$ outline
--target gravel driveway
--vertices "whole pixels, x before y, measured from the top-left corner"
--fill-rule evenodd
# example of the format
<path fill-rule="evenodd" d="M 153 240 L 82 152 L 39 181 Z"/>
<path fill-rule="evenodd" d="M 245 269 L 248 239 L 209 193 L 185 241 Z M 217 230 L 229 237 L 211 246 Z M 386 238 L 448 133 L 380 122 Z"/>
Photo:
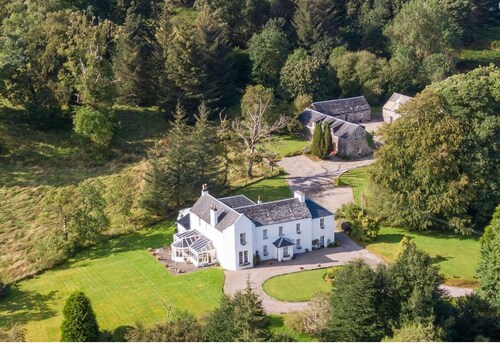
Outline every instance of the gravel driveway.
<path fill-rule="evenodd" d="M 247 278 L 249 278 L 253 289 L 261 298 L 267 313 L 281 314 L 303 309 L 308 302 L 284 302 L 273 299 L 264 293 L 261 285 L 268 279 L 275 276 L 299 271 L 301 266 L 305 270 L 315 269 L 344 264 L 352 260 L 360 258 L 365 260 L 369 265 L 374 266 L 384 261 L 353 241 L 343 233 L 337 231 L 336 239 L 341 245 L 336 248 L 325 248 L 298 255 L 293 261 L 279 262 L 275 261 L 271 264 L 265 264 L 258 267 L 240 271 L 224 271 L 225 275 L 224 292 L 229 295 L 245 288 Z M 283 159 L 277 164 L 287 172 L 286 180 L 292 191 L 299 190 L 303 191 L 307 197 L 317 202 L 334 213 L 343 204 L 353 200 L 353 193 L 351 187 L 333 187 L 332 179 L 349 170 L 368 165 L 374 162 L 373 157 L 355 161 L 344 161 L 334 157 L 326 161 L 314 161 L 304 156 L 296 156 Z M 454 287 L 444 285 L 440 287 L 451 296 L 461 296 L 471 293 L 472 289 Z"/>

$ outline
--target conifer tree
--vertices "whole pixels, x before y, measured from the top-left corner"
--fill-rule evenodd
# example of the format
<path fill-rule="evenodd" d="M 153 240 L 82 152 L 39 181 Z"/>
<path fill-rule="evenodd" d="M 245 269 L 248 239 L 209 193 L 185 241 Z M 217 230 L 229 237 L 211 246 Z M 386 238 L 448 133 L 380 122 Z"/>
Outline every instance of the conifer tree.
<path fill-rule="evenodd" d="M 314 129 L 313 134 L 311 149 L 311 153 L 315 156 L 320 157 L 322 156 L 321 146 L 323 138 L 322 129 L 322 124 L 319 122 L 317 122 Z"/>
<path fill-rule="evenodd" d="M 323 147 L 322 151 L 323 153 L 323 157 L 327 156 L 331 153 L 333 148 L 331 131 L 329 122 L 325 121 L 324 127 L 323 130 L 323 139 L 322 144 L 323 142 Z"/>
<path fill-rule="evenodd" d="M 130 7 L 122 29 L 118 36 L 116 53 L 114 59 L 114 71 L 117 82 L 117 90 L 119 102 L 144 106 L 155 104 L 156 99 L 157 83 L 156 79 L 157 73 L 157 66 L 156 53 L 158 48 L 155 39 L 153 31 L 144 16 L 134 11 L 135 7 Z"/>
<path fill-rule="evenodd" d="M 88 342 L 97 341 L 99 333 L 99 329 L 95 315 L 90 301 L 83 292 L 77 291 L 71 295 L 67 300 L 63 310 L 64 319 L 61 326 L 61 341 L 66 342 Z"/>

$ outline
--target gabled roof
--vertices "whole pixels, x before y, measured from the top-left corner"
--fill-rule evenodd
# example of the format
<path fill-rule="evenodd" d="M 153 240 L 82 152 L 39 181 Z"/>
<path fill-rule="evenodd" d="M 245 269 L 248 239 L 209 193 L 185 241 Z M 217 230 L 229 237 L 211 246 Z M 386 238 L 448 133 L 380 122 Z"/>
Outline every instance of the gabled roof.
<path fill-rule="evenodd" d="M 201 238 L 199 239 L 190 246 L 190 250 L 191 249 L 194 251 L 199 253 L 200 252 L 213 250 L 215 249 L 210 239 L 206 238 L 205 236 L 201 236 Z"/>
<path fill-rule="evenodd" d="M 314 122 L 315 123 L 322 121 L 328 121 L 331 130 L 333 135 L 339 137 L 346 139 L 362 126 L 357 124 L 345 121 L 341 119 L 326 115 L 315 110 L 307 108 L 300 114 L 298 118 L 301 123 L 309 127 L 312 127 Z"/>
<path fill-rule="evenodd" d="M 311 214 L 313 219 L 333 215 L 333 213 L 328 210 L 315 202 L 309 199 L 306 199 L 305 202 Z"/>
<path fill-rule="evenodd" d="M 264 203 L 248 206 L 237 208 L 235 210 L 249 218 L 257 226 L 261 226 L 281 223 L 303 219 L 312 217 L 305 203 L 302 203 L 296 198 L 282 200 Z"/>
<path fill-rule="evenodd" d="M 240 214 L 222 202 L 215 198 L 209 194 L 203 194 L 196 202 L 191 209 L 191 213 L 196 215 L 203 220 L 208 223 L 210 223 L 210 209 L 213 204 L 217 208 L 218 222 L 216 227 L 220 232 L 232 225 L 239 218 Z"/>
<path fill-rule="evenodd" d="M 218 198 L 219 201 L 232 208 L 235 208 L 245 206 L 254 205 L 255 203 L 244 195 L 234 195 L 236 196 L 232 196 L 223 198 Z"/>
<path fill-rule="evenodd" d="M 204 237 L 199 231 L 195 230 L 190 230 L 180 233 L 174 234 L 174 238 L 175 242 L 171 245 L 174 247 L 179 248 L 186 248 L 190 247 L 193 243 L 200 239 L 200 237 Z"/>
<path fill-rule="evenodd" d="M 361 111 L 370 110 L 370 107 L 364 96 L 355 97 L 342 99 L 331 100 L 319 102 L 313 102 L 311 106 L 313 109 L 324 114 L 332 116 L 337 116 L 342 114 L 359 112 Z"/>
<path fill-rule="evenodd" d="M 413 99 L 412 97 L 408 96 L 398 93 L 393 93 L 387 102 L 384 104 L 383 109 L 391 111 L 395 111 L 403 104 Z"/>
<path fill-rule="evenodd" d="M 185 215 L 176 222 L 178 224 L 185 228 L 186 230 L 190 230 L 190 217 L 187 213 L 187 215 Z"/>
<path fill-rule="evenodd" d="M 281 237 L 273 243 L 277 248 L 281 248 L 287 246 L 293 246 L 294 244 L 291 240 L 283 236 Z"/>

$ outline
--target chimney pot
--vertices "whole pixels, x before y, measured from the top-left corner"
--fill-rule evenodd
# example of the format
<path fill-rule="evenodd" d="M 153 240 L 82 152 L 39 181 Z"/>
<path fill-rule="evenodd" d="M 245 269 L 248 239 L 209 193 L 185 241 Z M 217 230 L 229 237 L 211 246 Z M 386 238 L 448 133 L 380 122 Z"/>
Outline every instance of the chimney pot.
<path fill-rule="evenodd" d="M 202 187 L 201 195 L 209 194 L 208 193 L 208 189 L 207 184 L 203 184 Z"/>
<path fill-rule="evenodd" d="M 212 203 L 210 209 L 210 224 L 213 228 L 214 227 L 218 224 L 218 212 L 215 203 Z"/>
<path fill-rule="evenodd" d="M 298 199 L 299 199 L 300 202 L 303 203 L 305 202 L 305 195 L 302 191 L 298 190 L 294 192 L 294 197 Z"/>

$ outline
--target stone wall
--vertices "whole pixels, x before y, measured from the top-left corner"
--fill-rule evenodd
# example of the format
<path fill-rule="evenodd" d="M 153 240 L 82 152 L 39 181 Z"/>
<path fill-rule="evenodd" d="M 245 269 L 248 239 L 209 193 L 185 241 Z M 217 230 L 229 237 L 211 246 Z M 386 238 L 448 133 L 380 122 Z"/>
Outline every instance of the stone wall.
<path fill-rule="evenodd" d="M 383 109 L 383 113 L 382 111 L 384 121 L 388 123 L 389 123 L 393 122 L 401 117 L 401 115 L 400 114 L 390 110 Z M 391 119 L 392 116 L 392 121 Z"/>

